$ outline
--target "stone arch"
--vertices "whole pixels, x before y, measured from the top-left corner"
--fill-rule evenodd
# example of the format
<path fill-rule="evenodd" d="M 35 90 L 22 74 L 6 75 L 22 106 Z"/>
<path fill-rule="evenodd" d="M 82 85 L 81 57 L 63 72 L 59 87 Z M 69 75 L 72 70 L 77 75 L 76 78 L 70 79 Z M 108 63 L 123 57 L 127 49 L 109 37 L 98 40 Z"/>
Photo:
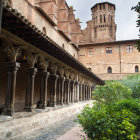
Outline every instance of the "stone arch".
<path fill-rule="evenodd" d="M 43 34 L 47 35 L 47 32 L 45 27 L 43 27 L 42 30 Z"/>
<path fill-rule="evenodd" d="M 100 15 L 100 23 L 102 23 L 102 15 Z"/>
<path fill-rule="evenodd" d="M 137 64 L 135 67 L 135 72 L 139 72 L 139 66 Z"/>
<path fill-rule="evenodd" d="M 106 16 L 104 14 L 104 22 L 106 22 Z"/>
<path fill-rule="evenodd" d="M 112 73 L 112 68 L 110 67 L 108 67 L 107 71 L 108 73 Z"/>
<path fill-rule="evenodd" d="M 88 69 L 91 71 L 93 70 L 89 67 Z"/>

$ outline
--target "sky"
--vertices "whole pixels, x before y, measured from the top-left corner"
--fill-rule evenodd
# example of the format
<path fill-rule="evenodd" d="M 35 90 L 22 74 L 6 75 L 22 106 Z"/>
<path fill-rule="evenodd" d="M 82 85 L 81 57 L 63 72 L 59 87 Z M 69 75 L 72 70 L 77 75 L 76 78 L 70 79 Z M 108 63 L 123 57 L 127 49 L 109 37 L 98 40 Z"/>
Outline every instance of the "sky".
<path fill-rule="evenodd" d="M 82 23 L 81 24 L 82 29 L 84 29 L 86 26 L 86 21 L 91 20 L 91 7 L 97 3 L 104 2 L 108 2 L 112 3 L 116 5 L 115 19 L 116 25 L 117 23 L 117 28 L 116 39 L 119 40 L 125 40 L 134 39 L 138 39 L 139 30 L 136 26 L 137 14 L 135 11 L 131 10 L 132 6 L 136 6 L 139 1 L 140 0 L 66 0 L 69 6 L 74 6 L 72 7 L 76 10 L 74 13 L 76 18 L 79 18 Z"/>

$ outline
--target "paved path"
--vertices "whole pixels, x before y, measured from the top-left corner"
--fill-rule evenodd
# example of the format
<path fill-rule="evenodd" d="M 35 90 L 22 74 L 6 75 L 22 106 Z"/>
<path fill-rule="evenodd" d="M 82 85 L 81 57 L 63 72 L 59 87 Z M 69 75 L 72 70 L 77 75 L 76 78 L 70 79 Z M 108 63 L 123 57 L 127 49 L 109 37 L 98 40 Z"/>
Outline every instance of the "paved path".
<path fill-rule="evenodd" d="M 9 140 L 79 140 L 83 139 L 79 136 L 82 134 L 83 136 L 83 133 L 81 133 L 81 129 L 75 120 L 76 120 L 76 117 L 71 117 L 71 119 L 67 120 L 64 121 L 59 123 L 59 124 L 57 123 L 53 125 L 48 127 L 48 126 L 45 127 L 34 131 L 30 131 L 22 134 L 22 135 L 17 136 Z"/>
<path fill-rule="evenodd" d="M 62 136 L 61 136 L 56 140 L 82 140 L 80 139 L 84 140 L 82 139 L 87 140 L 86 135 L 85 135 L 83 131 L 82 133 L 82 128 L 78 125 L 74 127 Z"/>

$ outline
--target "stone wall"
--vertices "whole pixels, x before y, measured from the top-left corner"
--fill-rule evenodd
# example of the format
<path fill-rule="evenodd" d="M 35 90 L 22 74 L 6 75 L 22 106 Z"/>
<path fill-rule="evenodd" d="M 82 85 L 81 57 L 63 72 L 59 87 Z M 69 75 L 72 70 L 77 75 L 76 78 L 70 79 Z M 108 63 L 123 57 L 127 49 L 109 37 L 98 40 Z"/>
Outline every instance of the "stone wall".
<path fill-rule="evenodd" d="M 80 62 L 84 64 L 87 68 L 91 68 L 92 72 L 93 72 L 101 78 L 105 80 L 109 80 L 122 79 L 124 74 L 125 75 L 130 74 L 134 74 L 135 72 L 135 66 L 138 66 L 140 69 L 140 55 L 136 48 L 134 47 L 135 41 L 134 43 L 127 41 L 126 42 L 121 44 L 117 44 L 117 42 L 109 45 L 106 43 L 105 43 L 101 45 L 97 44 L 99 45 L 94 44 L 88 45 L 85 44 L 85 45 L 80 46 L 79 59 Z M 106 53 L 106 48 L 109 48 L 107 47 L 112 48 L 112 53 Z M 127 47 L 130 47 L 128 46 L 132 46 L 132 52 L 127 52 Z M 108 67 L 111 67 L 112 69 L 112 74 L 108 74 Z M 87 54 L 89 53 L 88 50 L 91 49 L 93 54 L 91 55 Z"/>
<path fill-rule="evenodd" d="M 46 31 L 46 35 L 50 37 L 53 40 L 60 46 L 73 56 L 73 57 L 78 58 L 78 52 L 76 48 L 72 45 L 71 46 L 71 41 L 69 41 L 57 30 L 57 26 L 52 26 L 52 24 L 45 18 L 44 17 L 35 7 L 35 6 L 39 6 L 38 5 L 38 2 L 35 2 L 35 0 L 30 1 L 26 0 L 11 0 L 11 6 L 19 12 L 34 25 L 41 31 L 42 31 L 42 33 L 44 28 Z M 49 6 L 50 9 L 53 9 L 54 4 L 50 4 L 48 3 L 50 2 L 45 0 L 43 3 L 40 3 L 43 5 L 39 5 L 40 8 L 41 8 L 49 15 L 48 11 L 46 11 L 47 7 L 44 5 L 43 4 L 46 4 L 44 3 L 45 1 L 47 6 Z M 56 10 L 55 8 L 55 12 L 57 12 Z M 42 8 L 44 7 L 45 9 Z M 52 15 L 51 13 L 50 15 Z"/>

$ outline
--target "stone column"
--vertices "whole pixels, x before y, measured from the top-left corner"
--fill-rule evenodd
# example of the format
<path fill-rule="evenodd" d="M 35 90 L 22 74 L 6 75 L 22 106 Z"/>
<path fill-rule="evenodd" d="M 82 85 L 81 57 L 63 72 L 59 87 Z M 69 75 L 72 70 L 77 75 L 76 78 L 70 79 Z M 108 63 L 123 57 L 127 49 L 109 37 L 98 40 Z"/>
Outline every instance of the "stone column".
<path fill-rule="evenodd" d="M 70 98 L 70 84 L 71 80 L 70 79 L 66 79 L 65 83 L 66 85 L 66 102 L 68 105 L 70 101 L 69 96 Z"/>
<path fill-rule="evenodd" d="M 71 102 L 74 103 L 74 85 L 75 81 L 73 79 L 71 82 L 72 86 L 71 84 Z"/>
<path fill-rule="evenodd" d="M 90 85 L 90 93 L 89 97 L 91 100 L 92 92 L 92 87 Z"/>
<path fill-rule="evenodd" d="M 32 112 L 33 110 L 34 101 L 33 103 L 34 94 L 34 80 L 37 70 L 36 68 L 29 68 L 27 72 L 27 81 L 26 94 L 25 109 L 27 111 L 28 111 Z"/>
<path fill-rule="evenodd" d="M 47 83 L 49 75 L 49 73 L 47 72 L 40 72 L 40 76 L 41 80 L 40 85 L 40 100 L 37 105 L 37 108 L 44 109 L 47 107 Z"/>
<path fill-rule="evenodd" d="M 76 80 L 74 83 L 74 90 L 73 94 L 74 102 L 76 102 L 76 89 L 77 91 L 76 87 L 77 89 L 76 84 Z"/>
<path fill-rule="evenodd" d="M 64 104 L 66 104 L 67 92 L 66 81 L 64 84 L 64 89 L 63 96 L 64 94 L 63 100 Z"/>
<path fill-rule="evenodd" d="M 69 103 L 73 102 L 71 101 L 72 97 L 71 99 L 72 95 L 72 81 L 73 80 L 69 79 L 70 80 L 69 89 Z"/>
<path fill-rule="evenodd" d="M 89 100 L 89 86 L 87 84 L 87 100 Z"/>
<path fill-rule="evenodd" d="M 76 102 L 79 102 L 79 82 L 77 81 L 75 82 L 76 86 Z"/>
<path fill-rule="evenodd" d="M 60 93 L 60 104 L 63 105 L 64 97 L 64 85 L 65 77 L 61 77 L 59 78 L 60 86 L 59 93 L 60 91 L 59 95 Z"/>
<path fill-rule="evenodd" d="M 14 114 L 14 110 L 15 96 L 16 84 L 16 80 L 17 72 L 20 66 L 20 64 L 16 62 L 8 62 L 7 64 L 6 62 L 6 66 L 8 69 L 8 77 L 7 86 L 7 90 L 5 98 L 5 106 L 4 110 L 2 114 L 7 115 L 13 116 L 12 115 Z"/>
<path fill-rule="evenodd" d="M 85 96 L 86 90 L 86 85 L 84 83 L 83 88 L 84 88 L 83 91 L 83 100 L 85 101 L 86 100 Z"/>
<path fill-rule="evenodd" d="M 88 99 L 87 97 L 88 101 L 90 98 L 90 87 L 88 85 L 88 97 L 87 95 Z"/>
<path fill-rule="evenodd" d="M 50 98 L 50 106 L 55 107 L 56 105 L 56 91 L 57 83 L 58 75 L 52 74 L 50 76 L 50 83 L 51 81 L 50 85 L 51 83 L 50 95 L 51 93 Z"/>
<path fill-rule="evenodd" d="M 82 84 L 80 82 L 79 87 L 79 100 L 82 101 L 82 96 L 83 98 L 82 93 Z"/>
<path fill-rule="evenodd" d="M 86 100 L 88 100 L 88 85 L 86 85 Z"/>

